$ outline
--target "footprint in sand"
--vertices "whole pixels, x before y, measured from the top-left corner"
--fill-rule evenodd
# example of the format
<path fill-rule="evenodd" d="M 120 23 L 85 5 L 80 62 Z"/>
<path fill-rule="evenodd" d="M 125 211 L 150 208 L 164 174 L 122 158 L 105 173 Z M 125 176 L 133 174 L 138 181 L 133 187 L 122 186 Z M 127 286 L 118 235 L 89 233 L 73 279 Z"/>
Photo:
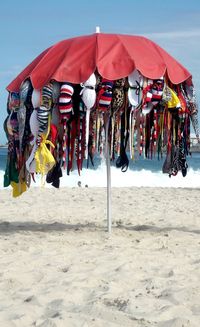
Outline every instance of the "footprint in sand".
<path fill-rule="evenodd" d="M 48 303 L 46 309 L 45 308 L 45 313 L 46 317 L 50 318 L 54 318 L 61 317 L 61 313 L 58 311 L 61 311 L 62 307 L 63 300 L 61 299 L 58 299 L 54 300 Z"/>

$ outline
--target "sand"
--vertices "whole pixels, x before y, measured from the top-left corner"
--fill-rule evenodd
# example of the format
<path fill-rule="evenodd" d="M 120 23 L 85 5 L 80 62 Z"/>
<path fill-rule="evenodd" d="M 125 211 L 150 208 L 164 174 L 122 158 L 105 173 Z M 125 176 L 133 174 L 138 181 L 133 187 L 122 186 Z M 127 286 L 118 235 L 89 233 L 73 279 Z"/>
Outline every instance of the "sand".
<path fill-rule="evenodd" d="M 102 188 L 74 188 L 50 189 L 33 188 L 17 199 L 13 199 L 9 190 L 0 190 L 0 327 L 20 327 L 35 326 L 48 327 L 60 326 L 79 327 L 108 326 L 147 327 L 151 326 L 162 327 L 200 327 L 200 319 L 200 189 L 123 188 L 112 188 L 112 205 L 113 227 L 111 236 L 106 231 L 106 190 Z"/>

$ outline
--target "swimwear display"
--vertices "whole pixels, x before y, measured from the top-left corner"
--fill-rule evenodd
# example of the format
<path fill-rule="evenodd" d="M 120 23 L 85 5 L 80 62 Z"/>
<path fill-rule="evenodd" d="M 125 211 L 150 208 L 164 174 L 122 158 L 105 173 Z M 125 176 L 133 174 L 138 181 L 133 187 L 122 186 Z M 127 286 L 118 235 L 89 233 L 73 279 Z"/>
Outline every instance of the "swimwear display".
<path fill-rule="evenodd" d="M 36 174 L 41 174 L 43 183 L 45 180 L 58 189 L 64 169 L 69 174 L 73 169 L 77 168 L 80 175 L 85 160 L 93 165 L 95 154 L 105 155 L 106 149 L 106 136 L 108 141 L 110 158 L 123 173 L 129 168 L 129 160 L 142 157 L 148 159 L 165 157 L 162 171 L 170 176 L 176 176 L 180 171 L 185 178 L 188 166 L 186 159 L 190 152 L 190 129 L 191 123 L 199 141 L 198 109 L 195 92 L 190 73 L 173 58 L 153 42 L 144 38 L 129 36 L 119 36 L 103 34 L 99 36 L 90 36 L 83 37 L 65 40 L 46 50 L 33 61 L 7 88 L 8 93 L 7 109 L 8 115 L 4 123 L 5 132 L 8 139 L 8 154 L 4 182 L 5 187 L 11 185 L 13 189 L 13 196 L 17 197 L 29 188 Z M 81 56 L 73 52 L 73 46 L 78 52 L 81 44 Z M 95 49 L 96 56 L 93 61 L 89 59 Z M 139 52 L 145 53 L 144 63 Z M 135 46 L 135 52 L 131 56 L 132 46 Z M 113 51 L 113 60 L 107 55 Z M 98 37 L 98 44 L 97 50 L 95 41 Z M 148 55 L 143 51 L 148 47 Z M 53 66 L 58 64 L 57 70 Z M 69 51 L 71 58 L 67 57 Z M 65 76 L 71 77 L 65 80 Z"/>

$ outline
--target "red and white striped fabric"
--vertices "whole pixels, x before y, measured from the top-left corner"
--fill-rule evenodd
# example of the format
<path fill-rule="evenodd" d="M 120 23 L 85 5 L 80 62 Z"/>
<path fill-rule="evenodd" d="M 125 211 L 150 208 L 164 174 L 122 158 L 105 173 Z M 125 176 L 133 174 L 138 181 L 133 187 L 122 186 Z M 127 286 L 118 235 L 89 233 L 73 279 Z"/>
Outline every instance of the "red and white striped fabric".
<path fill-rule="evenodd" d="M 153 81 L 152 90 L 151 88 L 152 98 L 152 102 L 156 101 L 155 102 L 155 104 L 161 100 L 162 99 L 164 84 L 164 80 L 162 76 L 161 78 Z"/>
<path fill-rule="evenodd" d="M 146 90 L 144 90 L 145 100 L 146 103 L 151 102 L 152 98 L 152 92 L 151 92 L 153 84 L 153 80 L 149 79 L 148 78 Z"/>
<path fill-rule="evenodd" d="M 147 114 L 151 111 L 154 106 L 156 106 L 159 101 L 162 100 L 164 84 L 164 78 L 162 77 L 159 79 L 154 80 L 148 79 L 148 80 L 146 88 L 143 91 L 143 105 L 142 110 L 143 114 Z"/>
<path fill-rule="evenodd" d="M 102 81 L 101 89 L 99 90 L 98 97 L 98 110 L 101 112 L 107 112 L 107 110 L 109 110 L 112 99 L 113 93 L 113 88 L 114 82 L 110 80 L 104 79 Z"/>
<path fill-rule="evenodd" d="M 73 88 L 72 84 L 68 83 L 63 83 L 60 90 L 60 95 L 59 100 L 58 107 L 60 114 L 66 116 L 66 118 L 71 115 L 73 111 L 72 100 L 72 96 L 74 92 L 74 88 Z"/>
<path fill-rule="evenodd" d="M 164 80 L 162 76 L 160 79 L 154 80 L 148 79 L 148 84 L 146 88 L 146 92 L 143 93 L 146 93 L 145 100 L 145 102 L 151 102 L 155 101 L 157 102 L 161 100 L 162 99 L 164 84 Z"/>

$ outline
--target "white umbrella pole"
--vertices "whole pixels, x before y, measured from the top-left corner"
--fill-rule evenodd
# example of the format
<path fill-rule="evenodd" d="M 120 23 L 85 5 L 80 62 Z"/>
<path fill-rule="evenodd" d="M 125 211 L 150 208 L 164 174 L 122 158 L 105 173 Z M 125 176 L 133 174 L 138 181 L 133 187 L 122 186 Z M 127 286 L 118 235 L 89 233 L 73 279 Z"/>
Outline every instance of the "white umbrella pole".
<path fill-rule="evenodd" d="M 111 179 L 110 162 L 110 154 L 108 138 L 109 124 L 109 120 L 110 122 L 109 116 L 107 116 L 106 121 L 106 158 L 107 176 L 107 230 L 110 234 L 111 232 L 111 227 L 112 223 L 111 214 Z"/>

